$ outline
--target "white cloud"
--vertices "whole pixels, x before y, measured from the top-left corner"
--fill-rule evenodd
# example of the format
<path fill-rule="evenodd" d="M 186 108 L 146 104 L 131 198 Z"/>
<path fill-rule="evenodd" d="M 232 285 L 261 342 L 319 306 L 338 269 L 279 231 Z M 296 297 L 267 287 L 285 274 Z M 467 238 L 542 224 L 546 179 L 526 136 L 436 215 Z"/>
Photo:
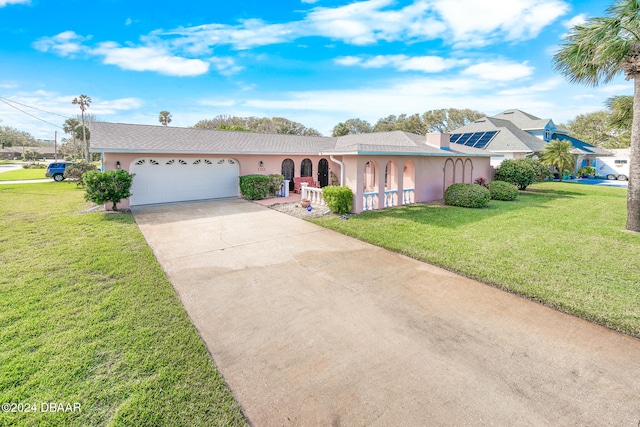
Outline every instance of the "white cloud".
<path fill-rule="evenodd" d="M 92 54 L 104 57 L 103 63 L 108 64 L 115 65 L 123 69 L 137 71 L 152 71 L 167 75 L 176 76 L 194 76 L 207 73 L 209 69 L 209 64 L 203 60 L 197 59 L 189 59 L 173 55 L 162 48 L 153 46 L 137 47 L 122 47 L 114 42 L 99 43 L 98 47 L 91 50 Z"/>
<path fill-rule="evenodd" d="M 512 95 L 531 95 L 543 92 L 548 92 L 556 89 L 563 83 L 562 79 L 556 77 L 543 81 L 539 82 L 529 86 L 523 87 L 516 87 L 508 89 L 498 91 L 497 95 L 511 96 Z"/>
<path fill-rule="evenodd" d="M 209 60 L 220 74 L 225 75 L 231 75 L 236 73 L 243 69 L 243 67 L 236 65 L 234 59 L 229 57 L 214 57 L 209 59 Z"/>
<path fill-rule="evenodd" d="M 597 90 L 601 93 L 608 94 L 633 94 L 633 82 L 628 84 L 621 84 L 609 85 L 601 87 Z"/>
<path fill-rule="evenodd" d="M 51 51 L 60 56 L 66 57 L 83 52 L 84 48 L 83 42 L 89 39 L 79 35 L 72 31 L 66 31 L 51 37 L 45 37 L 40 39 L 34 43 L 34 47 L 38 50 L 45 52 Z"/>
<path fill-rule="evenodd" d="M 128 98 L 122 98 L 110 100 L 103 100 L 99 99 L 92 103 L 91 107 L 94 113 L 98 115 L 108 115 L 117 113 L 123 111 L 130 111 L 135 110 L 141 107 L 144 103 L 139 99 L 130 97 Z"/>
<path fill-rule="evenodd" d="M 29 4 L 30 2 L 30 0 L 0 0 L 0 8 L 8 5 L 15 4 Z"/>
<path fill-rule="evenodd" d="M 200 105 L 212 107 L 228 107 L 233 106 L 237 103 L 233 100 L 224 100 L 211 99 L 207 100 L 202 100 L 197 103 Z"/>
<path fill-rule="evenodd" d="M 467 0 L 434 0 L 434 6 L 452 33 L 454 43 L 462 47 L 487 45 L 497 41 L 518 41 L 535 38 L 540 32 L 545 27 L 567 12 L 570 6 L 565 2 L 560 0 L 491 0 L 487 1 Z"/>
<path fill-rule="evenodd" d="M 444 58 L 437 56 L 416 56 L 412 57 L 405 55 L 380 55 L 371 57 L 363 57 L 349 56 L 336 58 L 334 62 L 340 65 L 347 66 L 359 66 L 365 68 L 373 68 L 392 67 L 399 71 L 419 71 L 427 73 L 437 73 L 466 63 L 469 61 Z"/>
<path fill-rule="evenodd" d="M 579 14 L 568 20 L 562 21 L 562 24 L 565 28 L 570 29 L 576 25 L 580 25 L 586 22 L 586 15 L 584 14 Z"/>
<path fill-rule="evenodd" d="M 503 81 L 507 82 L 528 77 L 532 75 L 534 71 L 534 67 L 527 65 L 527 63 L 516 63 L 509 61 L 493 61 L 472 65 L 461 73 L 464 75 L 474 76 L 482 80 L 495 81 Z"/>

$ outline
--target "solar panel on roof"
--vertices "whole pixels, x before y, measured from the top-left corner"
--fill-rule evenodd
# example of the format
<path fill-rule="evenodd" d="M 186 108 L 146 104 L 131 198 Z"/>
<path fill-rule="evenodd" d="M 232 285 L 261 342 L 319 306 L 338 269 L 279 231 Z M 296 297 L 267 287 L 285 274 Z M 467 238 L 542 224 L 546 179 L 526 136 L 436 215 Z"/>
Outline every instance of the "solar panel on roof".
<path fill-rule="evenodd" d="M 471 134 L 469 138 L 465 141 L 464 145 L 468 146 L 473 147 L 484 133 L 477 132 L 472 134 Z"/>
<path fill-rule="evenodd" d="M 472 133 L 465 133 L 458 139 L 457 143 L 460 144 L 465 144 L 468 139 L 474 134 Z"/>
<path fill-rule="evenodd" d="M 490 132 L 485 132 L 478 140 L 474 146 L 475 148 L 482 149 L 491 141 L 497 132 L 498 131 L 492 131 Z"/>
<path fill-rule="evenodd" d="M 489 132 L 479 132 L 459 134 L 454 134 L 450 136 L 450 142 L 480 149 L 483 149 L 493 138 L 498 132 L 496 131 L 491 131 Z"/>

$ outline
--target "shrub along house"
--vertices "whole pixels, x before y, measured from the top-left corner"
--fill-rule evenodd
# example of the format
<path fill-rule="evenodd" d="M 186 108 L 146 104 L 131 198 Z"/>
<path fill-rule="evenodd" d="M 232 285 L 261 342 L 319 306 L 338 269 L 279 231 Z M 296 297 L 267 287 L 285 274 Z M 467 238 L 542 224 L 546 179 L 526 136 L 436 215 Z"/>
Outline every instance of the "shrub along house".
<path fill-rule="evenodd" d="M 353 212 L 441 199 L 447 186 L 459 182 L 471 183 L 478 177 L 491 178 L 490 153 L 462 145 L 450 146 L 448 134 L 431 134 L 423 136 L 400 131 L 331 137 L 315 137 L 128 124 L 97 122 L 91 124 L 91 151 L 101 153 L 104 170 L 123 169 L 135 174 L 130 198 L 118 204 L 123 208 L 139 205 L 231 197 L 239 197 L 238 176 L 252 174 L 282 174 L 290 183 L 292 191 L 294 177 L 313 177 L 320 188 L 329 185 L 332 172 L 338 182 L 350 188 L 354 194 Z"/>

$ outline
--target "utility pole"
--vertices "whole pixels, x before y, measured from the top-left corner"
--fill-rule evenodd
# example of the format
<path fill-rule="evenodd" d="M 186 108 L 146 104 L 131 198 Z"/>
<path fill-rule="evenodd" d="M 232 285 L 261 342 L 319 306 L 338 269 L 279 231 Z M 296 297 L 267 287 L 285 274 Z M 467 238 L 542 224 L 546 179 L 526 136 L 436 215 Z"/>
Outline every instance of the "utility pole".
<path fill-rule="evenodd" d="M 57 131 L 58 130 L 54 131 L 54 159 L 57 160 L 58 160 L 57 151 Z"/>

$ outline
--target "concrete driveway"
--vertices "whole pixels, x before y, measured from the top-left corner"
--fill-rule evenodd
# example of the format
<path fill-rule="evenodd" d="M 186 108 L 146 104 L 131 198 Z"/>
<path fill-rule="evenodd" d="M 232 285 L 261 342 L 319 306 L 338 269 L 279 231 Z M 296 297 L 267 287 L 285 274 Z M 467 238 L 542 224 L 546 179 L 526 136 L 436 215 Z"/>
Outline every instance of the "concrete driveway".
<path fill-rule="evenodd" d="M 640 420 L 640 341 L 434 267 L 339 234 L 244 200 L 235 199 L 137 207 L 133 209 L 136 221 L 162 265 L 248 420 L 255 426 L 277 426 L 576 425 L 637 426 Z"/>

